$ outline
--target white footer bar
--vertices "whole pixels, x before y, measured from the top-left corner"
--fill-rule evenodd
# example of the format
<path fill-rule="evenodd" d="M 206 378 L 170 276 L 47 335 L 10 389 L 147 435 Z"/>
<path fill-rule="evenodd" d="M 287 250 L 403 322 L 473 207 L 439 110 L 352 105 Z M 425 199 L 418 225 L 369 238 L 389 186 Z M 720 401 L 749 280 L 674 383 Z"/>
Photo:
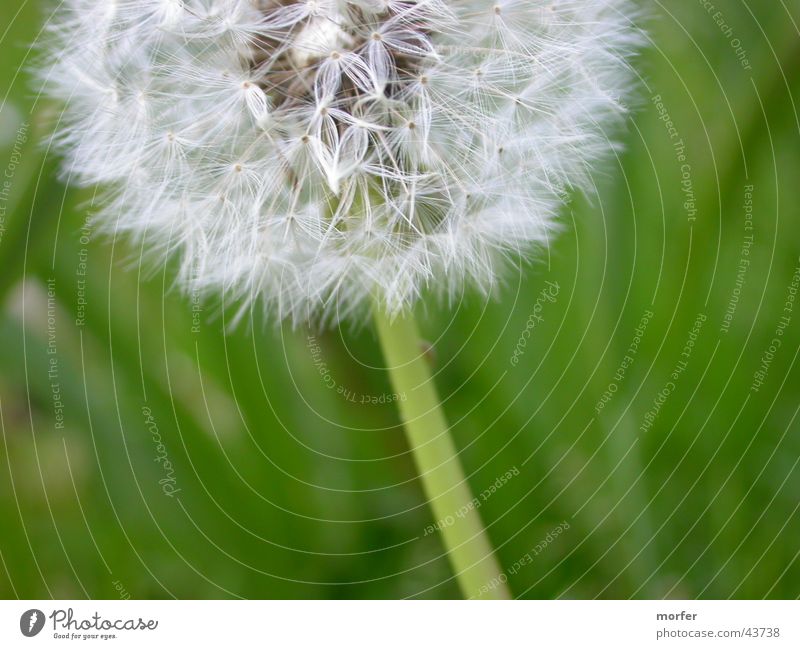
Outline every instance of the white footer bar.
<path fill-rule="evenodd" d="M 406 601 L 112 601 L 0 601 L 0 647 L 91 646 L 175 648 L 191 645 L 238 647 L 275 647 L 371 649 L 421 647 L 468 648 L 574 646 L 626 648 L 630 647 L 800 647 L 800 603 L 793 601 L 514 601 L 510 602 Z"/>

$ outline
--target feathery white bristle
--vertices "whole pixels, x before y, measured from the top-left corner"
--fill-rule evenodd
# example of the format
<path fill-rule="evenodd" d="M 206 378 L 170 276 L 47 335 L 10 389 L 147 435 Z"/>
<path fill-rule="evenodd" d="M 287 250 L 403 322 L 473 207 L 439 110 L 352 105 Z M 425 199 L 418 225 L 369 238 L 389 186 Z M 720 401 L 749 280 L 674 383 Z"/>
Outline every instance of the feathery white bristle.
<path fill-rule="evenodd" d="M 620 100 L 631 75 L 626 61 L 641 39 L 629 0 L 176 0 L 65 0 L 48 26 L 47 58 L 41 73 L 49 93 L 67 103 L 63 127 L 55 137 L 68 160 L 70 175 L 83 183 L 109 185 L 112 197 L 98 218 L 110 229 L 144 238 L 154 254 L 179 256 L 183 285 L 194 290 L 221 291 L 248 304 L 260 298 L 279 319 L 342 318 L 360 310 L 374 295 L 391 314 L 411 305 L 427 287 L 455 294 L 467 283 L 491 291 L 507 258 L 547 241 L 567 188 L 585 186 L 589 165 L 611 149 L 606 130 L 625 113 Z"/>

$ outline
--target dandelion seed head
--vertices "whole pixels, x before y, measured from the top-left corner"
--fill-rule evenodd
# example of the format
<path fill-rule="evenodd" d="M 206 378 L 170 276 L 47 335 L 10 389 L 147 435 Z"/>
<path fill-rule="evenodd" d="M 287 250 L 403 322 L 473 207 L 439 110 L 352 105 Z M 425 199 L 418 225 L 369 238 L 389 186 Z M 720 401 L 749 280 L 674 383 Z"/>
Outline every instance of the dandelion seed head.
<path fill-rule="evenodd" d="M 558 212 L 568 190 L 588 186 L 590 165 L 611 149 L 608 133 L 626 112 L 621 100 L 632 78 L 628 60 L 641 41 L 628 0 L 124 0 L 66 0 L 48 23 L 42 78 L 48 93 L 64 102 L 65 109 L 55 141 L 66 157 L 69 176 L 84 184 L 107 186 L 110 197 L 96 219 L 110 231 L 129 233 L 158 258 L 177 257 L 181 285 L 188 289 L 225 294 L 247 306 L 259 300 L 278 320 L 341 319 L 357 313 L 375 299 L 391 314 L 409 307 L 428 289 L 454 297 L 467 285 L 492 292 L 510 259 L 546 243 L 556 230 Z"/>

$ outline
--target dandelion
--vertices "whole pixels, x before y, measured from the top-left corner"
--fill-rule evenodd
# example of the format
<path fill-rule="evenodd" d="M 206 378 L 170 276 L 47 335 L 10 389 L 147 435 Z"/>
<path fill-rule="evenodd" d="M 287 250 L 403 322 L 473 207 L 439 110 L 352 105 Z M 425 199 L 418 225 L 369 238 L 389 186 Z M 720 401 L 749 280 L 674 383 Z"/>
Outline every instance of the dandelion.
<path fill-rule="evenodd" d="M 257 301 L 277 320 L 335 322 L 374 310 L 389 363 L 414 369 L 406 379 L 425 383 L 423 362 L 392 349 L 417 333 L 405 314 L 426 290 L 453 297 L 469 286 L 489 294 L 497 284 L 508 261 L 545 243 L 555 230 L 558 210 L 571 190 L 587 186 L 592 162 L 610 151 L 607 131 L 625 112 L 619 99 L 629 83 L 628 57 L 640 42 L 629 0 L 66 0 L 47 26 L 46 61 L 41 74 L 48 93 L 66 105 L 55 140 L 66 159 L 71 179 L 108 188 L 108 199 L 95 220 L 111 232 L 127 232 L 158 259 L 177 258 L 180 284 L 190 291 L 221 293 L 248 308 Z M 402 413 L 409 429 L 439 410 L 434 398 L 425 406 L 422 399 Z M 426 423 L 442 434 L 448 428 L 442 419 Z M 437 467 L 422 462 L 423 476 Z M 442 458 L 456 452 L 446 445 Z M 404 372 L 392 372 L 396 384 Z"/>

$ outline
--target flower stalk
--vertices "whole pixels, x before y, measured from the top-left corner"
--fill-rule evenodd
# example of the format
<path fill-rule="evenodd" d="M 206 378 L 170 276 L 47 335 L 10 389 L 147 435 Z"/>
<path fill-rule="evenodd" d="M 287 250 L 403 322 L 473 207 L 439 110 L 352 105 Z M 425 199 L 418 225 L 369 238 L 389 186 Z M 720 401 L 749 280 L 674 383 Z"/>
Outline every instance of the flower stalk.
<path fill-rule="evenodd" d="M 399 402 L 400 413 L 418 472 L 435 520 L 438 521 L 443 543 L 463 594 L 470 599 L 511 599 L 489 539 L 476 508 L 467 506 L 473 499 L 444 415 L 427 361 L 420 350 L 420 338 L 414 318 L 408 314 L 392 319 L 376 306 L 374 318 L 394 391 L 408 394 L 408 400 Z"/>

